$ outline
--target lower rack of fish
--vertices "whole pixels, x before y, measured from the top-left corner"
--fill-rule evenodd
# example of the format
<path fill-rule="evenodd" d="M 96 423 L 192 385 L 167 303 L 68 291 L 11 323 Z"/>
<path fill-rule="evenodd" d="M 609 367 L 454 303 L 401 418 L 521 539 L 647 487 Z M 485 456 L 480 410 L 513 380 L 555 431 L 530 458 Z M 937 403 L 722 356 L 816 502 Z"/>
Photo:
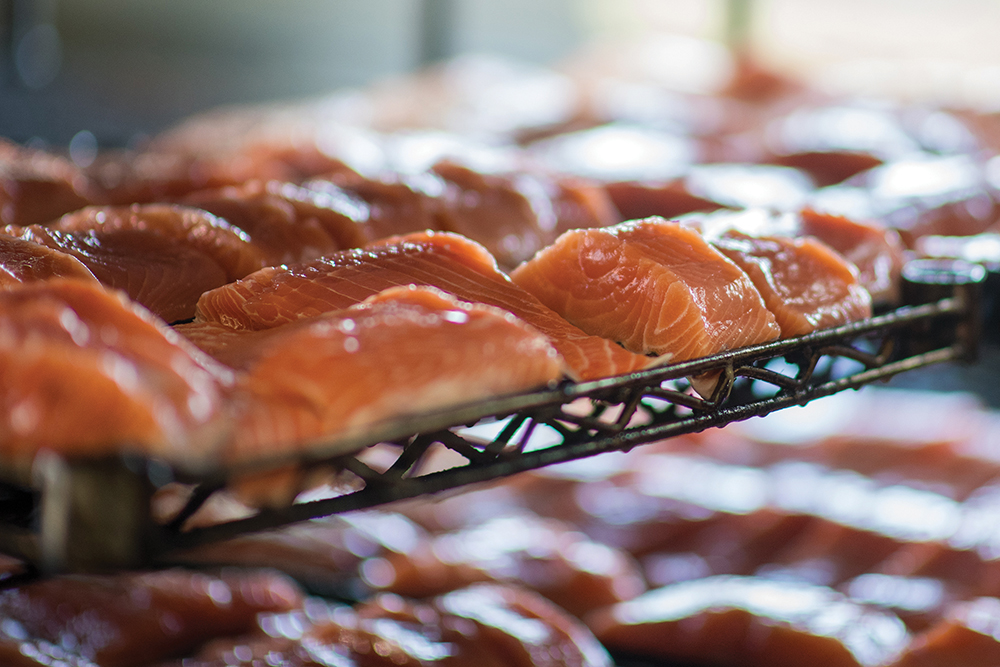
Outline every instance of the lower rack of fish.
<path fill-rule="evenodd" d="M 638 445 L 762 415 L 936 363 L 975 360 L 980 337 L 982 268 L 974 265 L 911 263 L 904 271 L 904 299 L 911 304 L 865 320 L 814 333 L 603 380 L 567 384 L 551 390 L 503 398 L 432 415 L 396 421 L 371 432 L 366 440 L 340 441 L 311 450 L 308 458 L 269 460 L 250 472 L 296 467 L 335 469 L 351 481 L 340 495 L 261 510 L 251 516 L 206 527 L 186 528 L 185 523 L 203 504 L 245 470 L 184 471 L 153 460 L 125 457 L 108 460 L 71 461 L 43 453 L 37 458 L 31 487 L 0 482 L 0 550 L 25 561 L 28 572 L 91 571 L 144 567 L 182 562 L 185 549 L 291 523 L 439 492 L 532 469 Z M 153 494 L 168 484 L 182 484 L 190 494 L 186 506 L 164 524 L 153 520 Z M 443 448 L 451 452 L 449 467 L 441 470 L 434 455 Z"/>

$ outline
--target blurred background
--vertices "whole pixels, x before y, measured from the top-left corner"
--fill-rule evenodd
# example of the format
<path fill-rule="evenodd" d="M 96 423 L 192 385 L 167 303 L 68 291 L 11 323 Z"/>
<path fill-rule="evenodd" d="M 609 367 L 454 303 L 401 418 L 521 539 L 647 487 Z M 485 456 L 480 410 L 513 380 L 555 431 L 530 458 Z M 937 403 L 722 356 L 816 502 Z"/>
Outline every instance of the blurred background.
<path fill-rule="evenodd" d="M 189 114 L 220 105 L 310 97 L 410 72 L 428 63 L 463 53 L 492 53 L 535 64 L 556 66 L 581 50 L 635 42 L 658 31 L 713 41 L 725 37 L 727 0 L 335 0 L 184 0 L 133 2 L 129 0 L 0 0 L 0 134 L 19 142 L 59 147 L 83 130 L 91 132 L 102 146 L 124 146 L 163 129 Z M 1000 108 L 1000 42 L 993 33 L 1000 22 L 1000 1 L 982 0 L 757 0 L 752 3 L 751 46 L 764 62 L 785 71 L 804 73 L 829 87 L 872 93 L 952 100 Z"/>

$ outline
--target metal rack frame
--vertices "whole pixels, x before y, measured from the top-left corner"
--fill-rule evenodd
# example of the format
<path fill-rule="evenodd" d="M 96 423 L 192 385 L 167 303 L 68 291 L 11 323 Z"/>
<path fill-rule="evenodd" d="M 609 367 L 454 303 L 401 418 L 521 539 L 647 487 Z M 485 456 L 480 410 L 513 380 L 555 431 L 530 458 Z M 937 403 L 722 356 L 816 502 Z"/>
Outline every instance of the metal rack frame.
<path fill-rule="evenodd" d="M 295 522 L 457 488 L 533 469 L 739 421 L 888 378 L 904 371 L 942 362 L 974 360 L 979 339 L 981 266 L 908 265 L 908 301 L 922 305 L 907 306 L 855 323 L 699 359 L 592 382 L 568 383 L 555 389 L 497 399 L 449 411 L 392 422 L 368 434 L 368 440 L 335 441 L 311 451 L 310 457 L 262 462 L 259 467 L 328 465 L 349 472 L 355 489 L 336 497 L 261 510 L 253 516 L 208 527 L 185 529 L 186 520 L 241 470 L 184 471 L 135 457 L 95 461 L 67 461 L 47 455 L 36 462 L 33 488 L 0 484 L 0 550 L 17 556 L 44 571 L 83 571 L 139 567 L 169 563 L 182 550 Z M 176 479 L 193 485 L 189 503 L 165 526 L 151 518 L 151 497 L 157 487 Z M 466 461 L 444 470 L 426 470 L 434 449 L 444 447 Z M 367 446 L 377 444 L 396 452 L 390 465 L 376 466 L 366 461 Z M 711 396 L 703 397 L 692 390 L 691 376 L 704 379 L 698 386 Z M 493 424 L 493 437 L 483 437 L 482 424 Z"/>

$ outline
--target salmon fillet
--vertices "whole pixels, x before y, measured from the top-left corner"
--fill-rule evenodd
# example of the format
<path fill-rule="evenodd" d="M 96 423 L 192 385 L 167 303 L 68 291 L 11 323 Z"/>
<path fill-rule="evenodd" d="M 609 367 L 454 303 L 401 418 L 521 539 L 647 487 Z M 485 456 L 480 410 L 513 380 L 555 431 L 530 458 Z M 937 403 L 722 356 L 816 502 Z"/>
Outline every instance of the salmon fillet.
<path fill-rule="evenodd" d="M 693 214 L 682 217 L 677 221 L 698 231 L 712 243 L 731 232 L 738 232 L 754 237 L 799 238 L 805 236 L 814 237 L 838 253 L 857 268 L 859 282 L 870 294 L 874 303 L 892 304 L 898 301 L 900 274 L 904 262 L 903 247 L 898 232 L 873 221 L 858 222 L 847 217 L 817 212 L 809 208 L 793 213 L 776 213 L 759 207 L 737 211 L 721 211 L 705 214 Z"/>
<path fill-rule="evenodd" d="M 372 179 L 353 173 L 340 173 L 307 182 L 304 187 L 320 192 L 345 190 L 367 202 L 372 213 L 364 226 L 369 241 L 426 230 L 447 231 L 461 234 L 483 245 L 503 267 L 513 267 L 556 238 L 559 232 L 572 228 L 604 226 L 621 220 L 604 189 L 583 179 L 522 171 L 478 171 L 455 159 L 451 158 L 436 163 L 429 171 L 414 174 L 385 172 Z"/>
<path fill-rule="evenodd" d="M 661 218 L 650 218 L 600 229 L 570 231 L 511 273 L 512 280 L 583 331 L 621 343 L 625 348 L 639 354 L 655 354 L 663 361 L 684 361 L 777 338 L 780 329 L 747 275 L 695 232 Z"/>
<path fill-rule="evenodd" d="M 857 267 L 861 284 L 867 289 L 876 303 L 894 303 L 898 301 L 900 274 L 904 262 L 903 245 L 898 232 L 873 221 L 857 222 L 841 216 L 820 213 L 806 208 L 800 215 L 802 233 L 815 237 L 835 250 Z"/>
<path fill-rule="evenodd" d="M 326 439 L 359 435 L 375 425 L 394 418 L 425 413 L 555 384 L 562 376 L 562 359 L 544 336 L 505 311 L 487 305 L 465 303 L 432 288 L 401 287 L 387 290 L 345 310 L 261 332 L 225 333 L 227 352 L 220 356 L 241 369 L 234 396 L 237 429 L 227 455 L 230 460 L 262 457 L 292 448 L 303 448 Z M 211 352 L 212 348 L 203 333 L 199 341 Z"/>
<path fill-rule="evenodd" d="M 612 201 L 624 220 L 638 219 L 653 216 L 660 216 L 670 218 L 697 211 L 712 211 L 724 208 L 724 205 L 696 195 L 689 190 L 683 179 L 675 179 L 667 181 L 622 181 L 606 183 L 605 187 Z"/>
<path fill-rule="evenodd" d="M 343 606 L 326 606 L 317 599 L 310 600 L 302 611 L 281 615 L 262 615 L 258 632 L 220 639 L 207 644 L 194 656 L 160 664 L 154 667 L 225 667 L 233 665 L 234 656 L 245 665 L 280 665 L 284 667 L 358 666 L 369 667 L 411 667 L 437 665 L 456 667 L 613 667 L 612 659 L 581 623 L 533 592 L 514 586 L 479 584 L 426 600 L 416 601 L 389 594 L 380 595 L 351 609 Z"/>
<path fill-rule="evenodd" d="M 505 267 L 515 266 L 532 255 L 553 239 L 557 222 L 550 197 L 541 181 L 529 174 L 480 173 L 456 162 L 444 161 L 434 165 L 432 171 L 450 185 L 440 213 L 441 229 L 461 234 L 482 244 Z"/>
<path fill-rule="evenodd" d="M 257 614 L 284 612 L 302 608 L 303 594 L 293 581 L 272 571 L 227 571 L 220 575 L 172 569 L 155 572 L 51 577 L 4 591 L 0 599 L 0 614 L 4 619 L 6 631 L 0 633 L 0 662 L 5 665 L 49 665 L 119 667 L 150 664 L 194 649 L 216 637 L 247 633 L 257 628 Z"/>
<path fill-rule="evenodd" d="M 555 236 L 572 229 L 604 227 L 619 223 L 623 219 L 610 197 L 608 190 L 599 183 L 582 178 L 566 175 L 552 176 L 554 188 L 552 202 L 556 218 Z"/>
<path fill-rule="evenodd" d="M 714 576 L 664 587 L 597 612 L 588 618 L 588 624 L 602 643 L 613 650 L 672 661 L 708 664 L 783 667 L 814 665 L 854 667 L 887 664 L 907 646 L 909 636 L 902 622 L 894 615 L 858 604 L 827 587 L 738 576 Z"/>
<path fill-rule="evenodd" d="M 125 290 L 131 298 L 169 322 L 193 317 L 195 303 L 202 293 L 236 279 L 264 265 L 262 255 L 249 244 L 246 235 L 211 214 L 191 208 L 156 204 L 127 207 L 93 207 L 70 214 L 46 226 L 7 227 L 0 231 L 71 255 L 84 264 L 104 286 Z"/>
<path fill-rule="evenodd" d="M 0 292 L 0 459 L 9 466 L 27 466 L 41 448 L 69 456 L 116 455 L 127 449 L 176 461 L 189 461 L 212 453 L 211 447 L 222 433 L 223 384 L 229 374 L 137 305 L 97 284 L 76 280 L 56 279 L 24 285 L 16 290 Z"/>
<path fill-rule="evenodd" d="M 713 242 L 720 251 L 746 272 L 762 296 L 767 307 L 774 315 L 784 338 L 797 336 L 872 316 L 872 299 L 867 290 L 860 284 L 856 268 L 830 248 L 812 238 L 753 237 L 737 232 L 730 232 Z"/>
<path fill-rule="evenodd" d="M 967 667 L 984 667 L 998 664 L 1000 660 L 1000 600 L 993 597 L 983 597 L 954 604 L 940 621 L 916 637 L 899 660 L 892 663 L 892 667 L 942 667 L 956 665 Z"/>
<path fill-rule="evenodd" d="M 63 214 L 86 206 L 94 201 L 94 191 L 88 178 L 68 159 L 43 151 L 20 146 L 0 138 L 0 225 L 18 225 L 41 224 L 52 220 Z"/>
<path fill-rule="evenodd" d="M 305 182 L 302 187 L 321 193 L 343 191 L 367 204 L 370 213 L 363 227 L 367 242 L 428 229 L 440 229 L 440 213 L 442 205 L 442 198 L 449 185 L 440 177 L 432 173 L 410 174 L 381 173 L 378 177 L 368 178 L 356 173 L 345 172 Z"/>
<path fill-rule="evenodd" d="M 240 185 L 190 193 L 180 200 L 183 204 L 203 209 L 221 217 L 248 236 L 250 242 L 266 259 L 260 266 L 312 260 L 329 252 L 362 246 L 366 241 L 363 225 L 367 222 L 369 211 L 365 203 L 335 187 L 319 192 L 287 183 L 251 181 Z"/>
<path fill-rule="evenodd" d="M 36 243 L 0 233 L 0 289 L 9 288 L 22 283 L 40 281 L 55 277 L 74 278 L 96 282 L 96 278 L 91 271 L 72 255 Z"/>
<path fill-rule="evenodd" d="M 345 308 L 388 288 L 413 284 L 434 286 L 465 301 L 488 304 L 510 312 L 542 332 L 563 357 L 569 377 L 579 380 L 589 380 L 632 372 L 649 366 L 651 359 L 631 353 L 610 341 L 587 334 L 567 322 L 500 272 L 493 257 L 481 246 L 459 235 L 439 232 L 423 232 L 386 240 L 363 249 L 336 253 L 317 261 L 284 267 L 267 267 L 241 280 L 206 293 L 199 301 L 196 321 L 217 323 L 233 329 L 259 330 Z"/>
<path fill-rule="evenodd" d="M 494 518 L 464 530 L 436 536 L 404 552 L 386 553 L 377 561 L 370 561 L 364 570 L 371 574 L 367 583 L 375 588 L 409 597 L 425 598 L 481 581 L 508 582 L 525 586 L 541 594 L 578 618 L 593 610 L 632 598 L 645 591 L 646 587 L 637 564 L 623 552 L 588 539 L 581 533 L 564 523 L 524 513 L 519 515 Z"/>

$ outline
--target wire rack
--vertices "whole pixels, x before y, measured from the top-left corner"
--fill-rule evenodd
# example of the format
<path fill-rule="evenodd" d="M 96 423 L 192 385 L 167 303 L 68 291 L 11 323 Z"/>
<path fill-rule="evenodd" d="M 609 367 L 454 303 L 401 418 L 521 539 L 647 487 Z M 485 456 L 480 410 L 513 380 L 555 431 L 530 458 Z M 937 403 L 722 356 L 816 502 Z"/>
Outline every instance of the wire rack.
<path fill-rule="evenodd" d="M 551 390 L 503 398 L 440 413 L 392 422 L 372 431 L 366 440 L 336 441 L 312 450 L 308 459 L 278 459 L 258 464 L 257 471 L 279 466 L 332 466 L 353 480 L 343 495 L 263 510 L 246 518 L 201 528 L 185 529 L 186 520 L 240 471 L 222 469 L 193 471 L 174 469 L 156 461 L 134 458 L 93 461 L 66 461 L 50 455 L 37 461 L 32 486 L 0 485 L 0 549 L 43 571 L 88 571 L 167 564 L 188 548 L 296 522 L 457 488 L 556 463 L 619 450 L 760 415 L 881 380 L 912 369 L 948 361 L 970 361 L 975 358 L 982 320 L 980 292 L 985 273 L 979 266 L 953 263 L 910 263 L 904 272 L 907 306 L 843 326 L 695 360 L 593 382 L 568 383 Z M 158 487 L 179 480 L 192 486 L 188 504 L 165 525 L 152 521 L 151 498 Z M 462 462 L 440 470 L 431 461 L 443 449 Z M 381 455 L 381 465 L 371 461 L 374 444 Z"/>

